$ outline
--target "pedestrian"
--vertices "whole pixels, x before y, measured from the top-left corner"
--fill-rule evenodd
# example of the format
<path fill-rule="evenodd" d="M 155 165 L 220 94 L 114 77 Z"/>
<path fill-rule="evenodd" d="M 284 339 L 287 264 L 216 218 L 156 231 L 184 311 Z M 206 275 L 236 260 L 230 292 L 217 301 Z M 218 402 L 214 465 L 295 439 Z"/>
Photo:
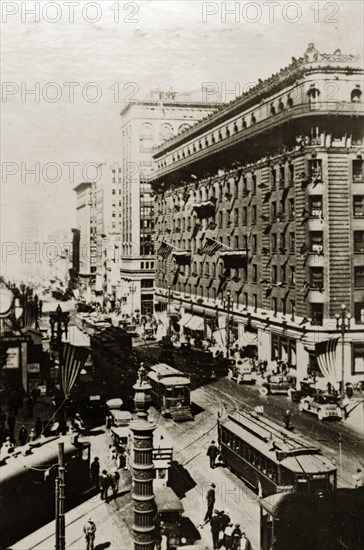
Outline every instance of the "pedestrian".
<path fill-rule="evenodd" d="M 211 441 L 211 443 L 207 451 L 207 456 L 209 456 L 210 460 L 210 466 L 213 470 L 215 467 L 215 463 L 216 459 L 219 454 L 219 450 L 215 443 L 215 441 Z"/>
<path fill-rule="evenodd" d="M 12 443 L 10 436 L 6 437 L 6 440 L 3 446 L 3 452 L 6 453 L 11 454 L 14 450 L 14 446 L 13 441 Z"/>
<path fill-rule="evenodd" d="M 229 523 L 225 530 L 223 542 L 225 547 L 225 550 L 231 550 L 232 548 L 232 542 L 233 524 L 231 523 Z"/>
<path fill-rule="evenodd" d="M 36 439 L 35 429 L 34 431 L 33 427 L 30 432 L 29 439 L 30 442 L 34 442 Z"/>
<path fill-rule="evenodd" d="M 42 422 L 39 416 L 38 416 L 35 422 L 35 432 L 37 440 L 41 435 L 42 431 Z"/>
<path fill-rule="evenodd" d="M 212 536 L 213 545 L 213 549 L 216 550 L 219 548 L 219 544 L 220 522 L 220 516 L 218 510 L 215 510 L 213 515 L 210 520 L 210 525 Z"/>
<path fill-rule="evenodd" d="M 224 536 L 224 534 L 225 530 L 230 523 L 230 521 L 231 521 L 229 516 L 225 511 L 221 511 L 220 514 L 220 531 L 222 532 L 222 536 Z"/>
<path fill-rule="evenodd" d="M 285 412 L 284 419 L 284 424 L 286 429 L 289 430 L 290 430 L 290 411 L 288 408 Z"/>
<path fill-rule="evenodd" d="M 98 490 L 99 490 L 99 483 L 100 467 L 99 458 L 95 457 L 90 467 L 90 475 L 92 482 L 93 486 Z"/>
<path fill-rule="evenodd" d="M 240 524 L 235 524 L 235 526 L 232 532 L 232 550 L 239 550 L 240 548 L 240 541 L 242 536 L 242 532 L 240 528 Z"/>
<path fill-rule="evenodd" d="M 22 425 L 19 432 L 19 441 L 21 446 L 23 446 L 27 443 L 28 437 L 28 432 L 24 425 Z"/>
<path fill-rule="evenodd" d="M 247 537 L 245 532 L 243 530 L 242 535 L 240 541 L 240 550 L 252 550 L 251 542 L 250 541 Z"/>
<path fill-rule="evenodd" d="M 110 484 L 110 480 L 108 472 L 104 469 L 99 477 L 99 483 L 101 490 L 101 499 L 106 501 L 107 503 L 108 499 L 108 491 Z"/>
<path fill-rule="evenodd" d="M 94 543 L 96 530 L 96 526 L 92 519 L 90 517 L 84 526 L 83 530 L 85 534 L 86 542 L 86 550 L 94 550 Z"/>
<path fill-rule="evenodd" d="M 114 499 L 117 497 L 119 489 L 120 475 L 118 471 L 119 470 L 114 470 L 113 474 L 112 472 L 111 481 L 112 491 Z"/>
<path fill-rule="evenodd" d="M 207 509 L 204 521 L 206 524 L 211 519 L 214 507 L 214 504 L 216 499 L 215 494 L 215 490 L 216 486 L 213 482 L 210 486 L 209 491 L 208 489 L 206 497 L 207 503 Z"/>
<path fill-rule="evenodd" d="M 352 477 L 354 480 L 355 484 L 355 488 L 359 488 L 364 486 L 363 472 L 361 468 L 358 468 L 356 472 Z"/>
<path fill-rule="evenodd" d="M 345 387 L 346 395 L 350 401 L 353 396 L 353 387 L 351 383 L 346 383 Z"/>

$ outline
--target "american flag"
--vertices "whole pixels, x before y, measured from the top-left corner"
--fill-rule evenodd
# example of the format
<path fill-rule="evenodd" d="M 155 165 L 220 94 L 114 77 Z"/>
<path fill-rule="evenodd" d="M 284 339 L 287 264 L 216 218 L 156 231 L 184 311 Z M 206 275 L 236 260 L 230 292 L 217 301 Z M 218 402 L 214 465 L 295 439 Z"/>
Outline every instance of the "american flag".
<path fill-rule="evenodd" d="M 84 365 L 89 355 L 89 351 L 87 348 L 80 346 L 75 346 L 67 342 L 64 342 L 62 350 L 62 357 L 61 372 L 62 388 L 65 396 L 67 399 L 77 378 L 79 372 Z"/>
<path fill-rule="evenodd" d="M 173 250 L 174 247 L 164 241 L 162 241 L 161 245 L 158 251 L 158 255 L 162 257 L 163 259 L 167 259 Z"/>
<path fill-rule="evenodd" d="M 340 338 L 339 337 L 335 338 L 332 338 L 315 344 L 315 350 L 318 363 L 321 371 L 324 376 L 331 384 L 335 386 L 338 382 L 337 376 L 336 353 L 337 344 Z"/>
<path fill-rule="evenodd" d="M 23 323 L 24 327 L 32 327 L 33 325 L 36 321 L 38 317 L 38 311 L 37 304 L 34 302 L 27 302 L 25 305 L 23 312 Z"/>
<path fill-rule="evenodd" d="M 219 250 L 224 246 L 222 243 L 215 240 L 211 238 L 207 237 L 204 245 L 202 249 L 202 253 L 207 255 L 211 257 Z"/>

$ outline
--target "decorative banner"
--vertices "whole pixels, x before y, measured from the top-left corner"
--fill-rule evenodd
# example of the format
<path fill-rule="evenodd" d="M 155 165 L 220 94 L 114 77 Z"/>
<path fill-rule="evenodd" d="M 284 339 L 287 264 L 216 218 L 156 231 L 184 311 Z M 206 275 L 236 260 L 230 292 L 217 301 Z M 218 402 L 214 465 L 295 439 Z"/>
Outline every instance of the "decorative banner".
<path fill-rule="evenodd" d="M 84 365 L 89 355 L 89 349 L 79 346 L 72 345 L 66 342 L 67 343 L 63 343 L 61 372 L 62 384 L 62 388 L 65 396 L 67 399 L 77 378 L 78 373 Z"/>

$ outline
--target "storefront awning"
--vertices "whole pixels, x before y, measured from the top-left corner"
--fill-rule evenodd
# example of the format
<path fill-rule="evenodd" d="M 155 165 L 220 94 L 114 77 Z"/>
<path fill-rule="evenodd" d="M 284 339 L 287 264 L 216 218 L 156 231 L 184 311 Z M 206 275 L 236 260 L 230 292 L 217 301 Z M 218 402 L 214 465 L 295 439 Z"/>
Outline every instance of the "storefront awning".
<path fill-rule="evenodd" d="M 184 313 L 181 318 L 178 322 L 181 328 L 182 327 L 186 326 L 186 323 L 191 319 L 192 315 L 189 313 Z"/>
<path fill-rule="evenodd" d="M 204 321 L 203 317 L 198 317 L 200 316 L 193 315 L 190 319 L 185 325 L 185 327 L 195 331 L 203 331 L 204 329 Z"/>

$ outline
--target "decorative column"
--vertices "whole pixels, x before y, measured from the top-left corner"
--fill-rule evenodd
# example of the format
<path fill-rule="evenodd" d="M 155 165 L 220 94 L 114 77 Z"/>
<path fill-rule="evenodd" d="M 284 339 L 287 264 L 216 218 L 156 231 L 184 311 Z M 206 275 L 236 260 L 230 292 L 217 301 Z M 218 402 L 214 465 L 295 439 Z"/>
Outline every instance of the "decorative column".
<path fill-rule="evenodd" d="M 146 376 L 146 371 L 142 362 L 138 374 L 138 378 L 137 382 L 133 387 L 135 391 L 134 401 L 137 412 L 137 419 L 129 424 L 133 435 L 133 455 L 132 464 L 133 492 L 132 496 L 133 500 L 134 520 L 133 528 L 134 536 L 134 550 L 153 550 L 155 545 L 154 537 L 155 523 L 155 506 L 153 490 L 153 433 L 156 427 L 155 425 L 148 421 L 147 411 L 151 403 L 150 391 L 151 387 L 147 381 Z"/>

